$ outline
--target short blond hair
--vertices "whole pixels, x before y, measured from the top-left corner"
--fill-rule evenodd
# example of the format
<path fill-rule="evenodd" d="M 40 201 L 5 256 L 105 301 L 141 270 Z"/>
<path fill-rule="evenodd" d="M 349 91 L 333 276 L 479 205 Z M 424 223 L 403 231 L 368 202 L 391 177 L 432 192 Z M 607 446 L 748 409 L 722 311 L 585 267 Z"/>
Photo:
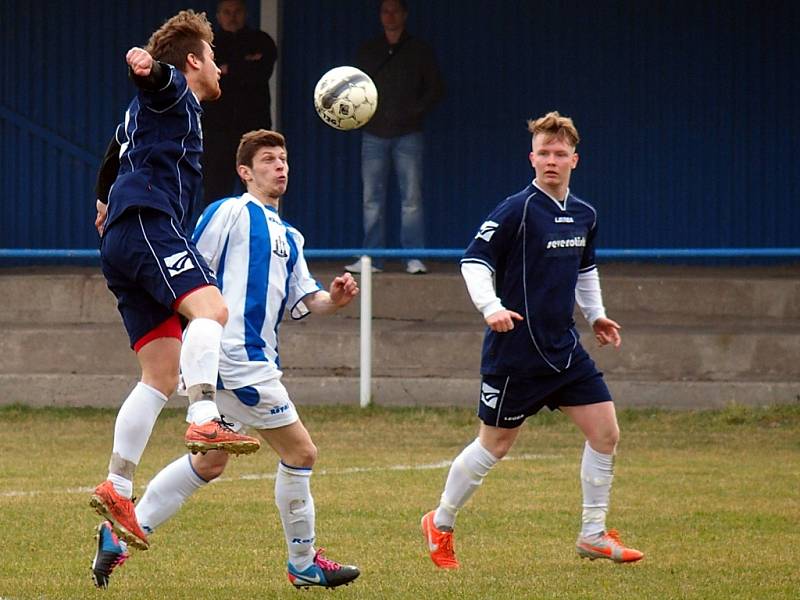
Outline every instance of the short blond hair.
<path fill-rule="evenodd" d="M 214 38 L 212 27 L 206 16 L 205 12 L 197 13 L 190 9 L 181 11 L 163 23 L 160 28 L 152 34 L 145 49 L 156 60 L 172 65 L 183 72 L 188 54 L 195 54 L 202 62 L 204 48 L 202 42 L 206 41 L 211 46 Z"/>
<path fill-rule="evenodd" d="M 538 134 L 543 134 L 549 138 L 554 138 L 565 141 L 575 148 L 578 145 L 580 138 L 577 130 L 571 118 L 563 116 L 557 111 L 552 111 L 537 119 L 532 119 L 528 120 L 528 130 L 534 137 Z"/>

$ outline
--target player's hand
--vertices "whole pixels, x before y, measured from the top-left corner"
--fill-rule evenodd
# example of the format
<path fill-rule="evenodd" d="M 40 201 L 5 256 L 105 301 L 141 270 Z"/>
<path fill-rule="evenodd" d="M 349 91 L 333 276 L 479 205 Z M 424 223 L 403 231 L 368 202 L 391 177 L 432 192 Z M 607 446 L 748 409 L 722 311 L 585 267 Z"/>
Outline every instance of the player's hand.
<path fill-rule="evenodd" d="M 338 307 L 346 306 L 359 292 L 358 284 L 350 273 L 346 273 L 341 276 L 336 277 L 332 282 L 330 286 L 329 292 L 332 302 Z"/>
<path fill-rule="evenodd" d="M 126 53 L 126 60 L 134 75 L 145 77 L 149 75 L 153 64 L 153 57 L 145 50 L 138 47 L 133 47 Z"/>
<path fill-rule="evenodd" d="M 104 225 L 106 220 L 108 207 L 107 204 L 102 203 L 99 199 L 96 202 L 96 207 L 97 213 L 95 221 L 95 226 L 97 230 L 99 235 L 102 237 L 104 230 Z"/>
<path fill-rule="evenodd" d="M 485 320 L 488 326 L 494 331 L 500 333 L 510 331 L 514 329 L 514 321 L 524 321 L 523 317 L 518 313 L 507 309 L 503 309 L 488 316 Z"/>
<path fill-rule="evenodd" d="M 610 343 L 617 349 L 621 344 L 621 337 L 619 333 L 621 326 L 611 319 L 601 317 L 595 320 L 592 326 L 596 340 L 601 347 Z"/>

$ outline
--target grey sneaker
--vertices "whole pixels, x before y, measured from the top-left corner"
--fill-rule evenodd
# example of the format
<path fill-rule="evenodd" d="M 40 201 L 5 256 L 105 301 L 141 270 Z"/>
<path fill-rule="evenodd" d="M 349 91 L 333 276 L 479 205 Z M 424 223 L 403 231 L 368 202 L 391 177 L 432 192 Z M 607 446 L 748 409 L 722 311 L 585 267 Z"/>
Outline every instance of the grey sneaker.
<path fill-rule="evenodd" d="M 406 266 L 406 272 L 410 274 L 424 274 L 428 272 L 426 266 L 420 260 L 416 259 L 412 259 L 407 261 Z"/>
<path fill-rule="evenodd" d="M 344 269 L 346 271 L 353 274 L 357 274 L 361 273 L 361 260 L 357 260 L 352 263 L 345 266 Z M 373 265 L 371 268 L 371 273 L 378 273 L 382 272 L 382 269 Z"/>

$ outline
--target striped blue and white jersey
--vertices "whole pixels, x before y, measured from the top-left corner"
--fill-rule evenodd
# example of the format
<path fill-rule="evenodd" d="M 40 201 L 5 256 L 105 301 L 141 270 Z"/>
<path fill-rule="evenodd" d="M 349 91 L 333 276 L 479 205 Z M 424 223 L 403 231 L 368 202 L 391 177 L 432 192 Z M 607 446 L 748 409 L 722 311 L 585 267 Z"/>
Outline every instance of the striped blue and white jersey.
<path fill-rule="evenodd" d="M 482 351 L 481 374 L 532 377 L 565 371 L 583 352 L 573 318 L 577 275 L 595 270 L 595 239 L 597 232 L 597 214 L 594 208 L 568 191 L 563 201 L 556 200 L 537 187 L 534 182 L 518 193 L 505 199 L 490 213 L 465 251 L 461 264 L 481 264 L 494 273 L 496 293 L 505 308 L 519 313 L 525 319 L 508 332 L 498 333 L 487 328 Z"/>
<path fill-rule="evenodd" d="M 120 146 L 118 175 L 109 193 L 106 229 L 110 228 L 117 219 L 130 208 L 141 207 L 153 208 L 169 215 L 186 230 L 189 225 L 188 221 L 202 185 L 201 159 L 203 150 L 201 121 L 202 109 L 196 96 L 190 89 L 183 73 L 174 67 L 162 63 L 163 68 L 169 69 L 167 82 L 160 90 L 150 91 L 141 89 L 128 106 L 123 123 L 118 126 L 115 137 Z"/>
<path fill-rule="evenodd" d="M 247 192 L 240 197 L 226 198 L 211 204 L 200 217 L 192 239 L 215 273 L 230 313 L 223 334 L 219 368 L 220 379 L 225 389 L 235 389 L 255 384 L 280 375 L 278 330 L 284 313 L 287 309 L 293 319 L 303 318 L 309 311 L 302 301 L 306 296 L 322 289 L 319 283 L 312 278 L 303 254 L 304 239 L 299 231 L 281 219 L 276 210 L 263 204 Z"/>

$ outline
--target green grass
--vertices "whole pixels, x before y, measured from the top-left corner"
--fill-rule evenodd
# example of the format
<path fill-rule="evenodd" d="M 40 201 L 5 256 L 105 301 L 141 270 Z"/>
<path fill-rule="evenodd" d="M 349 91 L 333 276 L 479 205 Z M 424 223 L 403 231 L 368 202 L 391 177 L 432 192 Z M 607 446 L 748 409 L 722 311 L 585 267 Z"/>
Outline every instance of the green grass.
<path fill-rule="evenodd" d="M 452 459 L 474 436 L 478 423 L 470 410 L 319 408 L 300 408 L 320 452 L 312 483 L 317 509 L 317 537 L 332 558 L 360 565 L 362 576 L 355 584 L 337 591 L 336 598 L 486 598 L 665 599 L 796 598 L 800 587 L 800 545 L 796 544 L 800 514 L 800 406 L 753 409 L 735 406 L 722 411 L 696 412 L 623 411 L 620 415 L 622 433 L 609 524 L 621 530 L 625 541 L 647 553 L 644 560 L 631 566 L 578 560 L 573 547 L 580 515 L 579 461 L 582 447 L 580 436 L 561 414 L 542 414 L 529 422 L 510 456 L 518 459 L 498 465 L 459 517 L 456 548 L 463 567 L 457 572 L 438 572 L 427 557 L 419 530 L 420 515 L 436 505 L 447 471 L 436 462 Z M 216 598 L 300 598 L 285 578 L 285 547 L 272 492 L 276 458 L 267 447 L 254 456 L 232 460 L 224 479 L 197 493 L 176 517 L 153 534 L 151 550 L 137 553 L 113 575 L 111 588 L 104 593 L 93 589 L 88 570 L 94 550 L 93 527 L 99 521 L 88 505 L 89 491 L 106 473 L 115 412 L 103 410 L 0 408 L 5 429 L 0 444 L 0 598 Z M 182 453 L 183 413 L 164 411 L 137 473 L 137 486 L 144 484 L 159 468 Z M 396 465 L 429 467 L 397 470 Z M 314 589 L 304 598 L 325 593 Z"/>

